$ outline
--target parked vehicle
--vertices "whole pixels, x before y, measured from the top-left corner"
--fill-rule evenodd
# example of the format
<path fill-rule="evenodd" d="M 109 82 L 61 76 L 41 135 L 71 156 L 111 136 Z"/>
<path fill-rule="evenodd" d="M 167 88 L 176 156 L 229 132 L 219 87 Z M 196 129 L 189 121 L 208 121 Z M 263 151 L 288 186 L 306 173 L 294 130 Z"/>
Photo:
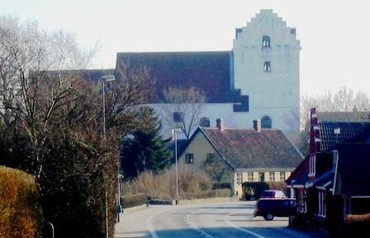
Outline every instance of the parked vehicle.
<path fill-rule="evenodd" d="M 279 190 L 266 190 L 264 191 L 263 191 L 260 197 L 261 198 L 274 198 L 279 199 L 277 198 L 283 199 L 281 198 L 286 198 L 286 196 L 283 191 Z"/>
<path fill-rule="evenodd" d="M 275 216 L 278 217 L 288 217 L 296 212 L 296 201 L 295 199 L 285 198 L 260 198 L 256 203 L 255 209 L 254 216 L 263 216 L 265 220 L 269 221 L 273 220 Z"/>

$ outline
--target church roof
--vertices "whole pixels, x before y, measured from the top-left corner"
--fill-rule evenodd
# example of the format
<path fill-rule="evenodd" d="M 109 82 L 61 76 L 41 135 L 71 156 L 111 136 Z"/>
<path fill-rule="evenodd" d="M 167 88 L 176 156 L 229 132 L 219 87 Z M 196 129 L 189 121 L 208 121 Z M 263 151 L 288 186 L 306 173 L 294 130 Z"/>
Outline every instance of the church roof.
<path fill-rule="evenodd" d="M 154 103 L 159 102 L 164 102 L 165 100 L 163 93 L 167 88 L 187 88 L 194 87 L 204 92 L 208 103 L 215 103 L 240 102 L 240 91 L 232 89 L 231 81 L 232 51 L 211 51 L 209 52 L 136 52 L 123 52 L 117 54 L 117 69 L 129 65 L 130 68 L 144 67 L 149 70 L 150 77 L 155 80 L 156 90 L 156 97 Z"/>
<path fill-rule="evenodd" d="M 275 129 L 264 129 L 257 131 L 254 129 L 226 129 L 220 130 L 217 128 L 203 128 L 199 127 L 197 131 L 201 131 L 222 157 L 226 161 L 235 169 L 261 169 L 270 168 L 291 169 L 296 167 L 301 162 L 303 158 L 299 151 L 294 147 L 281 130 Z M 195 132 L 193 136 L 197 133 Z"/>

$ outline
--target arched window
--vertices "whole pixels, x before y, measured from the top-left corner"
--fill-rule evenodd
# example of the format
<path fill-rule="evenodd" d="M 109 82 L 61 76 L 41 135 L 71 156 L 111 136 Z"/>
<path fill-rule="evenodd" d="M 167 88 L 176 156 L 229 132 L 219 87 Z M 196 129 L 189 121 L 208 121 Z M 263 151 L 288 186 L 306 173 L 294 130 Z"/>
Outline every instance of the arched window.
<path fill-rule="evenodd" d="M 264 64 L 263 68 L 264 72 L 271 72 L 271 65 L 270 61 L 265 61 Z"/>
<path fill-rule="evenodd" d="M 183 122 L 184 118 L 184 113 L 180 112 L 173 112 L 173 121 L 176 122 Z"/>
<path fill-rule="evenodd" d="M 204 117 L 200 119 L 199 125 L 203 127 L 210 127 L 210 122 L 209 118 L 205 117 Z"/>
<path fill-rule="evenodd" d="M 266 35 L 263 35 L 262 40 L 262 47 L 271 47 L 270 37 Z"/>
<path fill-rule="evenodd" d="M 261 123 L 261 128 L 272 128 L 272 121 L 270 117 L 268 116 L 264 116 L 263 118 L 262 116 Z"/>

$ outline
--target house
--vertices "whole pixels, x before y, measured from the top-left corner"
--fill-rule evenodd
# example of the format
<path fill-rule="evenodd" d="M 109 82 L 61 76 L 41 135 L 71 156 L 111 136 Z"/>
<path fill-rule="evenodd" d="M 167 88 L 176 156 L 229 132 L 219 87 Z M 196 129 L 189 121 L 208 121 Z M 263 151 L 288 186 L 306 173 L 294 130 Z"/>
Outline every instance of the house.
<path fill-rule="evenodd" d="M 217 119 L 217 128 L 198 127 L 190 139 L 188 144 L 179 155 L 179 168 L 183 167 L 206 170 L 213 172 L 212 176 L 221 182 L 227 182 L 231 184 L 235 194 L 240 197 L 243 195 L 242 186 L 242 182 L 259 181 L 285 181 L 296 167 L 303 159 L 300 153 L 287 138 L 281 129 L 261 129 L 258 125 L 257 121 L 254 121 L 254 127 L 250 129 L 233 129 L 225 127 L 222 119 Z"/>
<path fill-rule="evenodd" d="M 309 154 L 293 172 L 287 180 L 291 195 L 297 199 L 297 215 L 291 218 L 292 225 L 299 226 L 319 227 L 330 232 L 340 231 L 347 227 L 353 220 L 353 216 L 360 217 L 367 213 L 370 218 L 370 184 L 364 181 L 370 181 L 370 122 L 327 122 L 319 122 L 317 115 L 316 108 L 311 110 L 311 124 Z"/>

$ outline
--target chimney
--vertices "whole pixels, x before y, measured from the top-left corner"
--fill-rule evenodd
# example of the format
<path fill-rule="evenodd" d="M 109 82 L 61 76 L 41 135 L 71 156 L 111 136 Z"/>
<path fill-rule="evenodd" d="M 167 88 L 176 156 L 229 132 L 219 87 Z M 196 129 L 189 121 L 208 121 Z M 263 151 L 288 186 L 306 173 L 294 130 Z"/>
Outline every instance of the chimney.
<path fill-rule="evenodd" d="M 219 118 L 217 119 L 216 120 L 216 124 L 217 128 L 221 131 L 224 131 L 224 124 L 223 119 Z"/>
<path fill-rule="evenodd" d="M 315 108 L 311 108 L 310 111 L 310 128 L 309 149 L 309 172 L 308 176 L 310 182 L 314 182 L 316 179 L 316 157 L 318 152 L 320 152 L 320 141 L 321 143 L 320 134 L 320 130 L 317 112 Z"/>
<path fill-rule="evenodd" d="M 253 120 L 253 129 L 254 127 L 255 131 L 260 132 L 261 130 L 261 128 L 258 122 L 258 120 Z"/>

